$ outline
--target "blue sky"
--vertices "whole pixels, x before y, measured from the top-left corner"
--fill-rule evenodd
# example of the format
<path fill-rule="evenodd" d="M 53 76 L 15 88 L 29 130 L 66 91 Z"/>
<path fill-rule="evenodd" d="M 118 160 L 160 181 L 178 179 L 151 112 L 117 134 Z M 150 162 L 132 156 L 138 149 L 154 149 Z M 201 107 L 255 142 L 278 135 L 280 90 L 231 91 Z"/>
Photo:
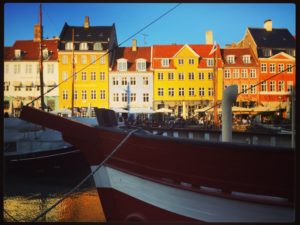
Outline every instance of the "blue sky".
<path fill-rule="evenodd" d="M 290 3 L 222 3 L 183 3 L 167 15 L 134 37 L 138 41 L 138 45 L 169 44 L 175 43 L 180 44 L 205 44 L 205 32 L 212 29 L 214 39 L 223 47 L 227 44 L 239 41 L 243 38 L 247 27 L 263 28 L 263 24 L 266 19 L 272 19 L 274 28 L 287 28 L 294 36 L 296 33 L 296 8 L 294 4 Z M 43 16 L 44 38 L 48 37 L 59 36 L 65 21 L 70 25 L 78 26 L 82 26 L 84 21 L 84 16 L 90 16 L 90 26 L 109 26 L 115 23 L 118 41 L 120 43 L 173 7 L 179 3 L 67 3 L 43 3 Z M 33 40 L 33 25 L 38 23 L 39 15 L 39 4 L 35 3 L 6 3 L 4 6 L 4 46 L 11 46 L 17 40 Z M 131 40 L 130 40 L 121 45 L 124 46 L 131 46 Z"/>

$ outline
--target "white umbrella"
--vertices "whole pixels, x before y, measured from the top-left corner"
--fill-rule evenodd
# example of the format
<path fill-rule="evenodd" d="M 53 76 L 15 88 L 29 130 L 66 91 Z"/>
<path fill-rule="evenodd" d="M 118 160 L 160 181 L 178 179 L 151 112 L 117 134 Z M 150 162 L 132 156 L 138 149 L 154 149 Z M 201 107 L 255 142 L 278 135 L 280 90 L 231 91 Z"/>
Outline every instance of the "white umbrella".
<path fill-rule="evenodd" d="M 150 114 L 154 113 L 154 111 L 148 108 L 131 108 L 130 111 L 130 113 L 139 113 Z"/>
<path fill-rule="evenodd" d="M 211 106 L 206 106 L 206 107 L 198 109 L 195 109 L 194 112 L 196 113 L 209 111 L 210 112 L 211 112 L 215 109 Z M 218 112 L 221 112 L 223 110 L 220 108 L 218 108 Z"/>
<path fill-rule="evenodd" d="M 170 109 L 166 108 L 161 108 L 157 110 L 154 112 L 166 113 L 170 113 L 174 112 Z"/>
<path fill-rule="evenodd" d="M 122 108 L 112 108 L 112 110 L 118 113 L 128 113 L 128 110 L 126 110 Z"/>

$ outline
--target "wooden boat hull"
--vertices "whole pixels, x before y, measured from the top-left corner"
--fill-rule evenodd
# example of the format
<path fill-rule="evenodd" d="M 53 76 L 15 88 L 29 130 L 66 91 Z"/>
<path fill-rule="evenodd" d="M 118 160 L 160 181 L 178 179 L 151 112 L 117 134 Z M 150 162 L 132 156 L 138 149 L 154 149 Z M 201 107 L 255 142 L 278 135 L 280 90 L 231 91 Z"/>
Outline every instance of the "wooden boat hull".
<path fill-rule="evenodd" d="M 212 222 L 290 222 L 294 220 L 294 151 L 289 148 L 279 148 L 267 146 L 255 146 L 229 143 L 209 142 L 202 142 L 135 133 L 128 139 L 99 171 L 93 176 L 98 189 L 105 215 L 108 221 L 132 220 L 159 221 L 188 221 L 192 220 Z M 81 149 L 89 164 L 93 170 L 115 149 L 128 133 L 124 131 L 108 128 L 93 127 L 53 115 L 28 107 L 24 107 L 20 116 L 24 119 L 62 132 L 64 140 Z M 136 196 L 139 193 L 148 196 L 148 200 L 143 197 Z M 146 187 L 153 187 L 152 193 L 147 191 Z M 177 204 L 177 209 L 172 208 L 173 202 Z M 130 190 L 137 190 L 130 194 Z M 180 200 L 177 196 L 183 196 Z"/>

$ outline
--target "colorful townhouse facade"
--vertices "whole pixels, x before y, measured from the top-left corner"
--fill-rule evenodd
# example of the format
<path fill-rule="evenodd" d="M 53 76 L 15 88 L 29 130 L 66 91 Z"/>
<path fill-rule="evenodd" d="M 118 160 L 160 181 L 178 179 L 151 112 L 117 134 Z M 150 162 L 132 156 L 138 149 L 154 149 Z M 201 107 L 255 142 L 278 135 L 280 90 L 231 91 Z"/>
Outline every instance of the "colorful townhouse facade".
<path fill-rule="evenodd" d="M 290 103 L 289 102 L 291 98 L 291 90 L 296 87 L 296 69 L 295 65 L 296 49 L 295 51 L 296 43 L 295 37 L 285 28 L 273 28 L 272 20 L 265 20 L 263 28 L 247 28 L 246 32 L 243 38 L 236 46 L 239 47 L 248 47 L 252 48 L 259 61 L 260 67 L 260 82 L 261 84 L 259 88 L 259 103 L 264 106 L 272 108 L 282 109 L 288 112 Z"/>
<path fill-rule="evenodd" d="M 89 17 L 85 17 L 84 26 L 69 26 L 66 22 L 60 34 L 60 41 L 58 54 L 59 66 L 59 105 L 60 109 L 72 109 L 72 98 L 73 100 L 73 108 L 76 114 L 85 116 L 88 110 L 94 107 L 105 108 L 109 108 L 109 67 L 113 64 L 114 49 L 117 45 L 117 38 L 114 24 L 111 26 L 90 26 Z"/>
<path fill-rule="evenodd" d="M 217 82 L 217 102 L 221 101 L 223 89 L 223 64 L 221 56 L 220 47 L 216 46 L 216 52 L 211 54 L 210 53 L 214 46 L 212 43 L 212 34 L 208 44 L 191 44 L 179 45 L 175 44 L 171 45 L 154 45 L 152 52 L 152 64 L 154 79 L 154 99 L 153 106 L 155 110 L 163 107 L 171 109 L 174 115 L 180 115 L 184 118 L 190 117 L 194 115 L 194 110 L 203 107 L 214 104 L 214 83 Z M 214 80 L 214 73 L 218 77 Z M 216 59 L 216 63 L 214 65 L 214 59 Z"/>
<path fill-rule="evenodd" d="M 40 65 L 39 61 L 40 57 L 40 31 L 39 25 L 35 25 L 34 30 L 34 40 L 18 40 L 10 47 L 5 47 L 4 51 L 4 111 L 11 115 L 18 116 L 22 106 L 31 102 L 35 99 L 40 96 Z M 57 58 L 58 38 L 48 39 L 42 41 L 43 66 L 44 94 L 44 102 L 49 110 L 55 110 L 59 108 L 58 89 L 53 89 L 58 83 L 58 62 Z M 39 109 L 41 105 L 41 100 L 36 100 L 31 105 Z M 46 94 L 51 88 L 53 90 Z"/>
<path fill-rule="evenodd" d="M 224 89 L 231 85 L 237 85 L 239 94 L 237 98 L 237 106 L 243 107 L 247 107 L 252 108 L 258 105 L 259 99 L 259 93 L 260 69 L 259 61 L 251 48 L 225 48 L 221 50 L 224 64 L 223 76 L 224 82 Z"/>
<path fill-rule="evenodd" d="M 109 107 L 117 112 L 124 112 L 128 111 L 134 115 L 138 113 L 143 114 L 148 114 L 153 112 L 153 73 L 150 69 L 151 59 L 151 47 L 137 47 L 137 42 L 134 38 L 132 42 L 132 47 L 121 47 L 116 50 L 116 53 L 114 63 L 110 69 L 109 74 Z"/>

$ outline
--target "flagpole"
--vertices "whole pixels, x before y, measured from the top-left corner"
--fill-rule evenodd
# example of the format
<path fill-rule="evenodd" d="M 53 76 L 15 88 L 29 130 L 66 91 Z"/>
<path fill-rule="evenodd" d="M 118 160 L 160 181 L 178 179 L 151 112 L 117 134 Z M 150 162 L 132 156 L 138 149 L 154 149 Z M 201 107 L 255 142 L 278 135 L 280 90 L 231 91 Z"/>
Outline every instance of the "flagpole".
<path fill-rule="evenodd" d="M 214 52 L 214 60 L 213 77 L 213 81 L 214 97 L 214 125 L 217 126 L 218 124 L 218 113 L 217 96 L 218 93 L 217 88 L 217 75 L 216 70 L 217 70 L 216 66 L 217 68 L 216 55 L 216 49 Z"/>

